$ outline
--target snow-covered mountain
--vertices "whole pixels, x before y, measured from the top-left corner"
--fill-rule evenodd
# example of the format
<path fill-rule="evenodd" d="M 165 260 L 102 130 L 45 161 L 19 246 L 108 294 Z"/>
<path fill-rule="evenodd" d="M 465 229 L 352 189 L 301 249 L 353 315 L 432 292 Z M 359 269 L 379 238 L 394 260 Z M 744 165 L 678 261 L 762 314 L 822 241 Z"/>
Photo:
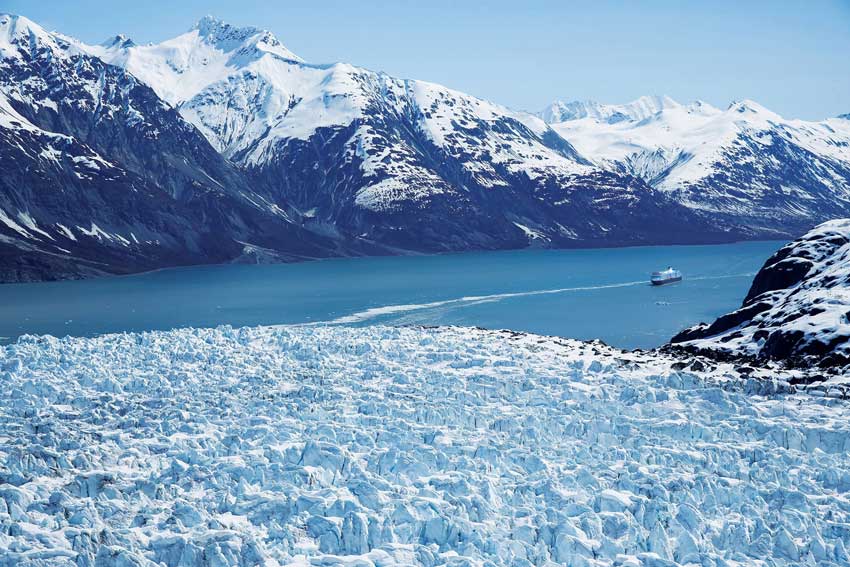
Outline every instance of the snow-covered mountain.
<path fill-rule="evenodd" d="M 750 357 L 760 361 L 774 360 L 798 367 L 837 367 L 850 365 L 850 249 L 850 218 L 824 223 L 776 252 L 758 273 L 740 309 L 717 319 L 712 325 L 702 324 L 681 332 L 672 342 L 692 351 L 724 357 Z"/>
<path fill-rule="evenodd" d="M 752 101 L 735 102 L 723 111 L 699 100 L 684 106 L 668 97 L 644 97 L 626 105 L 605 105 L 591 102 L 555 103 L 539 114 L 583 155 L 601 167 L 637 176 L 692 209 L 706 216 L 749 227 L 757 233 L 797 235 L 817 222 L 844 215 L 850 210 L 850 121 L 839 117 L 818 122 L 785 119 Z"/>
<path fill-rule="evenodd" d="M 267 249 L 280 259 L 331 254 L 320 239 L 292 223 L 286 212 L 254 191 L 243 172 L 223 158 L 192 125 L 134 76 L 78 49 L 76 43 L 42 28 L 23 17 L 0 15 L 0 182 L 0 278 L 10 281 L 136 271 L 170 265 L 228 261 Z"/>
<path fill-rule="evenodd" d="M 640 121 L 653 116 L 665 110 L 678 107 L 678 103 L 666 96 L 645 96 L 625 105 L 607 105 L 592 101 L 574 101 L 570 102 L 556 101 L 541 112 L 540 117 L 549 124 L 555 124 L 573 120 L 578 120 L 588 118 L 601 122 L 612 124 L 625 121 Z"/>
<path fill-rule="evenodd" d="M 850 122 L 840 119 L 789 130 L 776 127 L 774 115 L 749 106 L 723 112 L 701 104 L 683 107 L 668 98 L 646 98 L 618 108 L 590 103 L 560 105 L 545 115 L 557 125 L 435 84 L 392 77 L 346 64 L 306 64 L 266 30 L 235 27 L 207 16 L 186 33 L 160 44 L 139 45 L 121 34 L 95 46 L 44 29 L 19 16 L 0 15 L 0 99 L 6 120 L 1 124 L 5 175 L 0 196 L 3 280 L 133 271 L 176 264 L 264 259 L 281 260 L 333 255 L 453 251 L 482 249 L 708 242 L 800 232 L 824 216 L 848 213 L 845 134 Z M 628 149 L 602 155 L 606 140 L 619 149 L 619 128 L 632 128 L 646 138 L 629 138 Z M 703 134 L 692 136 L 692 121 L 706 122 Z M 70 140 L 62 150 L 50 140 L 57 136 Z"/>
<path fill-rule="evenodd" d="M 138 46 L 122 37 L 103 45 L 80 47 L 106 61 L 124 68 L 150 86 L 202 132 L 217 150 L 250 173 L 257 189 L 273 202 L 287 201 L 301 212 L 304 226 L 335 238 L 375 243 L 391 250 L 407 249 L 431 251 L 554 245 L 590 245 L 699 240 L 687 222 L 658 223 L 658 219 L 688 217 L 686 212 L 633 177 L 594 166 L 540 119 L 427 82 L 399 79 L 346 64 L 307 65 L 267 32 L 256 28 L 238 28 L 208 17 L 180 36 L 156 45 Z M 730 238 L 725 232 L 717 231 L 707 239 Z"/>

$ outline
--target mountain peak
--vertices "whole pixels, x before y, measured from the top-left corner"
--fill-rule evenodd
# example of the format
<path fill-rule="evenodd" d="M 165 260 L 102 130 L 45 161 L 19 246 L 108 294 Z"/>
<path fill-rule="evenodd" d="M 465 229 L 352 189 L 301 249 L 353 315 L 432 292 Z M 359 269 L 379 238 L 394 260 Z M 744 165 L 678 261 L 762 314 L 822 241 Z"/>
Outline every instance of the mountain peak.
<path fill-rule="evenodd" d="M 40 26 L 23 16 L 9 13 L 0 13 L 0 27 L 5 28 L 17 27 L 19 26 L 24 28 L 35 27 L 40 28 Z"/>
<path fill-rule="evenodd" d="M 722 111 L 708 102 L 698 99 L 685 106 L 689 113 L 705 116 L 712 116 L 721 113 Z"/>
<path fill-rule="evenodd" d="M 264 31 L 253 26 L 238 27 L 230 24 L 211 15 L 206 15 L 197 21 L 190 31 L 197 30 L 200 36 L 207 38 L 212 41 L 217 41 L 223 39 L 240 39 L 244 40 Z"/>
<path fill-rule="evenodd" d="M 7 43 L 13 38 L 27 32 L 34 32 L 39 35 L 46 32 L 39 26 L 30 20 L 22 16 L 8 13 L 0 13 L 0 42 Z"/>
<path fill-rule="evenodd" d="M 553 123 L 590 118 L 600 122 L 613 123 L 628 121 L 640 121 L 655 115 L 665 110 L 682 106 L 670 97 L 665 95 L 646 95 L 626 104 L 618 105 L 603 104 L 593 101 L 574 101 L 570 102 L 556 101 L 539 114 L 547 122 Z"/>
<path fill-rule="evenodd" d="M 63 36 L 49 32 L 34 22 L 23 16 L 6 13 L 0 13 L 0 54 L 11 57 L 17 57 L 21 51 L 28 53 L 34 44 L 49 48 L 51 52 L 57 53 L 68 47 L 68 42 Z"/>
<path fill-rule="evenodd" d="M 109 38 L 100 44 L 103 47 L 109 49 L 116 48 L 120 49 L 133 47 L 136 46 L 135 42 L 127 36 L 123 34 L 119 34 Z"/>
<path fill-rule="evenodd" d="M 667 95 L 644 95 L 624 106 L 633 105 L 633 106 L 642 105 L 655 109 L 661 109 L 681 106 L 679 103 Z"/>
<path fill-rule="evenodd" d="M 747 112 L 758 113 L 766 111 L 768 110 L 764 107 L 751 99 L 734 100 L 728 106 L 727 110 L 731 110 L 743 113 Z"/>
<path fill-rule="evenodd" d="M 300 58 L 287 49 L 271 32 L 252 26 L 238 27 L 223 21 L 211 15 L 207 15 L 202 18 L 191 28 L 190 32 L 197 31 L 199 37 L 205 42 L 224 52 L 231 52 L 255 49 L 260 54 L 269 53 L 287 60 L 301 62 Z"/>
<path fill-rule="evenodd" d="M 634 120 L 642 120 L 665 110 L 673 108 L 677 108 L 681 106 L 678 102 L 666 95 L 645 95 L 631 102 L 620 106 L 625 114 Z"/>

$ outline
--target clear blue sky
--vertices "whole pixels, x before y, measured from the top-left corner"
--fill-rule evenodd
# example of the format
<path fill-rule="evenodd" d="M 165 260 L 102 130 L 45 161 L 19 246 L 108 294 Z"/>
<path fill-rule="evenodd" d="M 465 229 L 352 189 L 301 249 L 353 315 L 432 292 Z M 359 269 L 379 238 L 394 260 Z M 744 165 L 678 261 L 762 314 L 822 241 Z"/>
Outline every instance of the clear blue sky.
<path fill-rule="evenodd" d="M 699 98 L 724 108 L 733 99 L 751 98 L 788 117 L 819 119 L 850 111 L 850 0 L 760 2 L 747 0 L 614 2 L 519 0 L 496 0 L 488 2 L 326 0 L 322 1 L 200 0 L 0 0 L 0 10 L 22 14 L 47 27 L 96 43 L 115 33 L 126 33 L 138 43 L 163 40 L 183 32 L 206 13 L 239 25 L 253 25 L 271 30 L 288 48 L 314 64 L 344 61 L 402 77 L 429 80 L 519 109 L 538 110 L 554 99 L 589 99 L 621 104 L 644 94 L 667 94 L 684 103 Z"/>

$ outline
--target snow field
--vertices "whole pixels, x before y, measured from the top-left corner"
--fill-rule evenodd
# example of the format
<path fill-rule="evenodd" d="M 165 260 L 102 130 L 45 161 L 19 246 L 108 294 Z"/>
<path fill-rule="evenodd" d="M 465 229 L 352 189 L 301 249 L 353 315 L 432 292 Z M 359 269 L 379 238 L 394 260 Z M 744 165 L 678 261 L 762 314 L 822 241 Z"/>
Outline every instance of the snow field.
<path fill-rule="evenodd" d="M 82 338 L 26 337 L 0 351 L 0 564 L 33 566 L 412 565 L 837 565 L 850 563 L 850 458 L 850 413 L 844 400 L 798 393 L 783 380 L 740 381 L 730 366 L 720 365 L 709 374 L 672 369 L 676 359 L 654 354 L 626 353 L 595 344 L 529 335 L 458 328 L 423 329 L 375 327 L 221 328 Z"/>

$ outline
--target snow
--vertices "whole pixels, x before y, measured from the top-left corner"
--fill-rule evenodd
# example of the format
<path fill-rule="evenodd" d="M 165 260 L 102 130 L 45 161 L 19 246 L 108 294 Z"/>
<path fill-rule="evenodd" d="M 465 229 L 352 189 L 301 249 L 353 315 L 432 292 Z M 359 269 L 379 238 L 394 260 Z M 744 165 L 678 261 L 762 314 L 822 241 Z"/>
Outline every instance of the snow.
<path fill-rule="evenodd" d="M 159 44 L 141 45 L 123 42 L 111 42 L 106 45 L 91 45 L 79 44 L 81 48 L 111 64 L 123 67 L 152 88 L 165 100 L 173 104 L 187 100 L 210 85 L 226 78 L 230 73 L 267 54 L 277 59 L 288 61 L 301 61 L 298 57 L 281 45 L 267 32 L 254 28 L 237 28 L 208 16 L 200 20 L 190 31 Z"/>
<path fill-rule="evenodd" d="M 17 58 L 21 57 L 18 46 L 18 42 L 29 44 L 39 43 L 54 49 L 59 47 L 55 39 L 41 27 L 23 16 L 0 13 L 0 58 Z"/>
<path fill-rule="evenodd" d="M 61 234 L 73 241 L 77 240 L 76 236 L 73 233 L 71 229 L 60 223 L 55 223 Z"/>
<path fill-rule="evenodd" d="M 821 224 L 795 241 L 788 244 L 769 260 L 763 271 L 768 270 L 775 274 L 790 273 L 792 269 L 801 269 L 800 278 L 787 286 L 769 290 L 747 299 L 742 309 L 763 303 L 767 307 L 747 318 L 739 325 L 704 338 L 682 342 L 685 346 L 701 350 L 752 356 L 769 356 L 765 347 L 772 337 L 799 335 L 793 342 L 791 354 L 808 357 L 806 362 L 813 366 L 826 361 L 828 355 L 850 361 L 850 232 L 850 219 L 838 219 Z"/>
<path fill-rule="evenodd" d="M 23 236 L 28 239 L 37 238 L 29 232 L 23 227 L 12 219 L 4 210 L 0 209 L 0 221 L 4 224 L 9 228 Z"/>
<path fill-rule="evenodd" d="M 415 106 L 422 115 L 421 126 L 438 147 L 442 148 L 455 157 L 463 160 L 465 169 L 479 176 L 478 181 L 483 184 L 502 185 L 507 184 L 496 175 L 490 164 L 501 165 L 514 172 L 522 171 L 532 178 L 548 172 L 563 176 L 592 172 L 593 168 L 579 163 L 548 147 L 536 140 L 530 142 L 529 137 L 526 133 L 513 129 L 509 132 L 492 127 L 507 120 L 513 121 L 528 129 L 533 136 L 541 137 L 551 130 L 542 120 L 529 114 L 512 111 L 504 107 L 435 84 L 422 81 L 408 81 L 407 89 L 412 95 Z M 483 164 L 491 174 L 480 178 Z M 484 132 L 467 133 L 464 129 L 477 130 L 483 126 Z"/>
<path fill-rule="evenodd" d="M 88 156 L 73 156 L 72 161 L 77 164 L 80 164 L 90 169 L 100 170 L 101 166 L 96 160 Z M 103 163 L 103 159 L 99 161 Z"/>
<path fill-rule="evenodd" d="M 722 159 L 721 151 L 732 143 L 743 128 L 748 128 L 753 117 L 742 119 L 734 108 L 722 112 L 706 105 L 684 106 L 666 97 L 663 104 L 653 105 L 640 100 L 620 108 L 602 106 L 603 110 L 575 119 L 552 125 L 554 129 L 575 146 L 579 152 L 598 163 L 611 167 L 617 162 L 637 162 L 636 170 L 650 168 L 649 180 L 661 173 L 665 173 L 658 186 L 663 189 L 679 188 L 683 183 L 693 182 L 710 174 L 715 163 Z M 662 164 L 653 166 L 642 165 L 648 160 L 656 160 L 663 155 Z M 622 119 L 610 122 L 604 119 L 612 115 L 621 115 Z M 664 172 L 670 165 L 675 165 L 670 172 Z"/>
<path fill-rule="evenodd" d="M 658 354 L 626 353 L 597 344 L 520 334 L 457 328 L 315 327 L 234 329 L 223 327 L 84 338 L 27 337 L 0 349 L 0 437 L 0 524 L 0 563 L 22 565 L 179 566 L 270 565 L 749 565 L 848 564 L 850 414 L 846 400 L 799 393 L 775 376 L 754 384 L 723 363 L 709 372 L 673 369 L 677 359 Z"/>
<path fill-rule="evenodd" d="M 396 203 L 406 200 L 419 200 L 429 196 L 440 194 L 445 191 L 441 187 L 446 185 L 440 178 L 424 169 L 420 172 L 433 182 L 424 186 L 410 186 L 404 179 L 394 178 L 388 178 L 366 186 L 358 190 L 355 196 L 355 204 L 361 207 L 377 211 L 391 210 Z M 413 187 L 417 188 L 411 191 Z"/>
<path fill-rule="evenodd" d="M 512 223 L 517 227 L 520 228 L 529 240 L 546 239 L 545 235 L 528 227 L 517 222 Z"/>
<path fill-rule="evenodd" d="M 613 105 L 603 104 L 593 101 L 576 101 L 572 102 L 556 101 L 549 106 L 540 113 L 541 118 L 548 123 L 558 123 L 570 120 L 589 118 L 599 121 L 613 123 L 625 120 L 636 122 L 649 118 L 665 110 L 670 109 L 681 108 L 680 104 L 668 96 L 645 96 L 624 105 Z M 711 113 L 720 112 L 715 108 L 701 101 L 697 101 L 693 106 L 704 113 Z"/>
<path fill-rule="evenodd" d="M 17 112 L 12 106 L 4 93 L 0 93 L 0 128 L 9 129 L 19 129 L 41 133 L 45 133 L 45 131 L 38 128 L 31 123 Z M 68 138 L 55 134 L 49 134 L 56 138 Z"/>
<path fill-rule="evenodd" d="M 547 175 L 566 180 L 567 176 L 591 172 L 593 168 L 544 144 L 542 136 L 557 136 L 545 122 L 530 114 L 514 111 L 432 83 L 399 79 L 343 63 L 326 66 L 306 64 L 283 47 L 270 33 L 254 28 L 237 28 L 207 17 L 186 33 L 157 45 L 138 46 L 122 37 L 94 47 L 77 42 L 75 46 L 112 64 L 122 66 L 152 88 L 201 131 L 219 152 L 249 168 L 273 162 L 288 142 L 309 140 L 320 129 L 341 129 L 358 123 L 347 149 L 349 156 L 359 156 L 366 181 L 354 196 L 356 205 L 378 211 L 395 208 L 400 201 L 422 201 L 451 189 L 438 173 L 421 164 L 421 149 L 398 138 L 398 130 L 387 126 L 386 121 L 412 121 L 403 127 L 418 130 L 454 159 L 482 186 L 494 188 L 510 185 L 496 169 L 503 167 L 512 174 L 521 173 L 532 179 Z"/>
<path fill-rule="evenodd" d="M 622 167 L 661 189 L 674 190 L 692 185 L 722 169 L 726 153 L 742 138 L 767 146 L 772 145 L 774 136 L 782 136 L 806 151 L 850 165 L 850 124 L 839 119 L 816 122 L 785 119 L 751 100 L 735 101 L 722 111 L 700 101 L 687 105 L 680 104 L 667 97 L 645 97 L 627 105 L 601 105 L 597 103 L 555 103 L 541 113 L 561 135 L 573 144 L 579 151 L 602 167 L 612 168 Z M 689 205 L 700 208 L 703 204 L 699 195 Z M 842 179 L 824 180 L 833 185 Z"/>
<path fill-rule="evenodd" d="M 358 115 L 356 105 L 345 101 L 353 87 L 346 83 L 345 64 L 328 68 L 300 65 L 301 60 L 282 45 L 268 32 L 252 27 L 238 28 L 206 16 L 188 32 L 163 43 L 142 46 L 120 42 L 112 46 L 78 44 L 80 48 L 110 64 L 121 66 L 152 88 L 165 101 L 180 108 L 183 116 L 201 129 L 215 147 L 227 155 L 252 146 L 263 135 L 268 140 L 283 138 L 307 139 L 319 127 L 351 123 Z M 269 149 L 264 145 L 255 151 L 254 160 L 260 159 Z M 253 106 L 246 116 L 246 105 Z"/>
<path fill-rule="evenodd" d="M 25 226 L 29 231 L 37 233 L 53 241 L 53 238 L 50 234 L 39 228 L 36 222 L 28 212 L 22 211 L 18 213 L 18 218 L 23 226 Z"/>
<path fill-rule="evenodd" d="M 80 226 L 76 226 L 77 230 L 81 232 L 83 235 L 95 238 L 99 241 L 106 240 L 111 242 L 116 241 L 127 248 L 130 244 L 130 241 L 119 234 L 115 233 L 109 233 L 100 228 L 96 223 L 92 222 L 89 229 Z M 76 237 L 71 239 L 76 240 Z"/>

